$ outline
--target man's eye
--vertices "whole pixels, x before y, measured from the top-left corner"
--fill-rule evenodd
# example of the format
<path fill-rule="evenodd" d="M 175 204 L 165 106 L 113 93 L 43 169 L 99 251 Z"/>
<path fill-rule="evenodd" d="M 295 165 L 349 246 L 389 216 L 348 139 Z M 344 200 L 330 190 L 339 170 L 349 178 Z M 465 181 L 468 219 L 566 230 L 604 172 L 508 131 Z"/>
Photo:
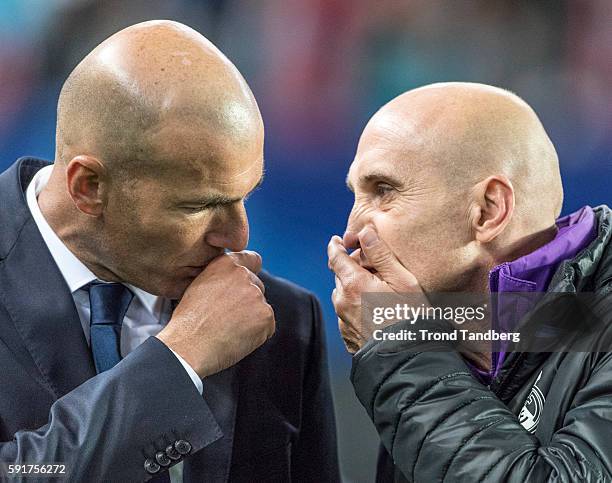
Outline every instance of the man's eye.
<path fill-rule="evenodd" d="M 394 189 L 393 187 L 385 183 L 378 183 L 375 188 L 376 194 L 380 196 L 383 196 L 393 191 Z"/>
<path fill-rule="evenodd" d="M 192 214 L 193 213 L 197 213 L 205 210 L 208 207 L 201 205 L 203 206 L 182 206 L 181 208 L 184 212 Z"/>

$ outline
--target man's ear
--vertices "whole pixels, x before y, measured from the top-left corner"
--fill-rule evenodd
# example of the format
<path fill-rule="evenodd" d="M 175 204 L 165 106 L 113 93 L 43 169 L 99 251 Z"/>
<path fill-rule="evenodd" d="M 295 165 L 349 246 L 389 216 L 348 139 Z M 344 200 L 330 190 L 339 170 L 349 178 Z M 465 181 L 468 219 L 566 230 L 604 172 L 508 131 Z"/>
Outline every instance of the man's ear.
<path fill-rule="evenodd" d="M 482 243 L 489 243 L 502 233 L 510 221 L 513 214 L 515 203 L 514 189 L 509 179 L 502 175 L 495 175 L 487 178 L 476 185 L 472 191 L 474 197 L 472 201 L 472 206 L 470 210 L 470 224 L 476 240 Z"/>
<path fill-rule="evenodd" d="M 71 159 L 68 163 L 66 169 L 66 179 L 68 192 L 76 207 L 82 212 L 91 216 L 100 216 L 103 211 L 104 205 L 106 170 L 100 161 L 94 157 L 87 155 L 80 155 Z"/>

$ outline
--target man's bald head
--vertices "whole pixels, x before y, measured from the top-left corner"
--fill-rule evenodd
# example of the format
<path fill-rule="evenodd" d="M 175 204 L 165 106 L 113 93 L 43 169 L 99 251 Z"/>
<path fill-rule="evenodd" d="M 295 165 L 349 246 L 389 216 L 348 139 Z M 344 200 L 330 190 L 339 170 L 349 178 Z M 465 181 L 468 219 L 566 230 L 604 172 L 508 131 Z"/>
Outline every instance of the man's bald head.
<path fill-rule="evenodd" d="M 96 47 L 73 71 L 63 86 L 58 105 L 56 159 L 66 162 L 80 154 L 93 155 L 109 167 L 156 167 L 172 169 L 172 158 L 195 162 L 215 162 L 214 153 L 224 148 L 223 143 L 237 144 L 260 141 L 263 135 L 263 125 L 257 105 L 249 88 L 238 70 L 213 44 L 191 28 L 172 21 L 149 21 L 129 27 L 115 34 Z M 200 156 L 211 155 L 209 160 L 195 158 L 189 147 L 195 141 L 210 148 Z"/>
<path fill-rule="evenodd" d="M 563 194 L 556 151 L 536 114 L 530 106 L 515 94 L 496 87 L 473 83 L 454 82 L 433 84 L 409 91 L 397 97 L 381 108 L 370 121 L 362 137 L 366 142 L 371 137 L 385 136 L 397 142 L 397 150 L 418 151 L 421 165 L 411 167 L 435 172 L 459 194 L 489 175 L 503 174 L 511 181 L 515 190 L 517 216 L 525 216 L 544 213 L 553 218 L 560 214 Z"/>
<path fill-rule="evenodd" d="M 385 105 L 372 117 L 361 136 L 355 159 L 349 171 L 348 184 L 355 193 L 355 203 L 348 222 L 343 242 L 347 248 L 360 248 L 358 235 L 367 225 L 373 225 L 403 265 L 412 272 L 427 291 L 481 290 L 485 288 L 488 270 L 497 264 L 516 258 L 549 240 L 556 232 L 555 219 L 560 213 L 563 196 L 556 152 L 534 111 L 517 96 L 499 88 L 471 83 L 435 84 L 406 92 Z"/>
<path fill-rule="evenodd" d="M 210 261 L 226 250 L 239 251 L 247 247 L 249 230 L 244 200 L 262 181 L 264 128 L 257 105 L 249 88 L 240 73 L 218 49 L 196 31 L 175 22 L 153 21 L 135 25 L 116 33 L 93 50 L 71 73 L 62 90 L 58 105 L 56 161 L 48 183 L 38 197 L 41 210 L 53 229 L 68 246 L 100 279 L 130 283 L 152 293 L 177 298 Z"/>

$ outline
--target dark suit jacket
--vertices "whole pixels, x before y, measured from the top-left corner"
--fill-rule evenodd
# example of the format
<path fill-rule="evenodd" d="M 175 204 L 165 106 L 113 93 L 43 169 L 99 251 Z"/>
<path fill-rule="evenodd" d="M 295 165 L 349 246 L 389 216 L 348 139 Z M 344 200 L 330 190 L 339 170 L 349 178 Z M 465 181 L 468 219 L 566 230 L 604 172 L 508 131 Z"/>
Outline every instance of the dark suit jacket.
<path fill-rule="evenodd" d="M 0 462 L 13 463 L 64 462 L 72 482 L 130 482 L 151 479 L 144 462 L 178 441 L 189 442 L 190 452 L 183 460 L 185 481 L 287 482 L 339 482 L 335 427 L 326 360 L 324 330 L 319 304 L 313 295 L 288 282 L 263 273 L 267 297 L 276 314 L 277 332 L 266 344 L 232 368 L 204 380 L 204 396 L 200 396 L 183 367 L 167 347 L 152 336 L 109 371 L 97 376 L 70 292 L 45 245 L 26 204 L 25 189 L 36 171 L 49 163 L 31 158 L 22 158 L 0 176 Z"/>

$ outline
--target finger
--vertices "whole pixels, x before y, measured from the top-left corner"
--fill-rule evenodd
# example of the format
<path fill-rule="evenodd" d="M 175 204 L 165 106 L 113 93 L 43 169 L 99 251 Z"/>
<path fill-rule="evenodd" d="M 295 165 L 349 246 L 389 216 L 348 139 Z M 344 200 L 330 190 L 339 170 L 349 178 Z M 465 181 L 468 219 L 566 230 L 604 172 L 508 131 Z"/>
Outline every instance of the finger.
<path fill-rule="evenodd" d="M 331 297 L 335 312 L 339 315 L 340 304 L 342 300 L 343 296 L 343 292 L 340 284 L 337 287 L 333 289 L 332 293 L 332 297 Z"/>
<path fill-rule="evenodd" d="M 240 252 L 230 252 L 226 255 L 229 255 L 238 264 L 245 267 L 255 274 L 260 273 L 262 266 L 262 259 L 260 255 L 256 252 L 249 250 L 244 250 Z"/>
<path fill-rule="evenodd" d="M 329 267 L 336 275 L 342 284 L 346 284 L 354 280 L 360 272 L 370 273 L 364 269 L 354 260 L 349 256 L 340 239 L 338 236 L 333 236 L 328 245 L 328 261 Z"/>
<path fill-rule="evenodd" d="M 265 287 L 263 283 L 259 277 L 249 270 L 249 276 L 251 280 L 251 283 L 257 286 L 264 295 L 265 293 Z"/>
<path fill-rule="evenodd" d="M 334 309 L 335 309 L 338 295 L 338 289 L 336 288 L 334 288 L 331 295 L 332 304 L 334 305 Z"/>
<path fill-rule="evenodd" d="M 337 313 L 338 313 L 339 305 L 343 295 L 341 285 L 338 285 L 337 287 L 333 289 L 332 294 L 332 303 L 336 312 Z"/>
<path fill-rule="evenodd" d="M 376 229 L 372 226 L 367 226 L 359 233 L 360 245 L 361 249 L 371 265 L 395 292 L 410 292 L 419 289 L 419 284 L 414 275 L 404 267 L 387 245 L 378 235 Z"/>
<path fill-rule="evenodd" d="M 342 318 L 338 317 L 338 323 L 339 331 L 343 340 L 345 346 L 348 352 L 352 354 L 356 353 L 359 349 L 359 345 L 355 342 L 351 336 L 350 326 L 345 323 Z"/>

